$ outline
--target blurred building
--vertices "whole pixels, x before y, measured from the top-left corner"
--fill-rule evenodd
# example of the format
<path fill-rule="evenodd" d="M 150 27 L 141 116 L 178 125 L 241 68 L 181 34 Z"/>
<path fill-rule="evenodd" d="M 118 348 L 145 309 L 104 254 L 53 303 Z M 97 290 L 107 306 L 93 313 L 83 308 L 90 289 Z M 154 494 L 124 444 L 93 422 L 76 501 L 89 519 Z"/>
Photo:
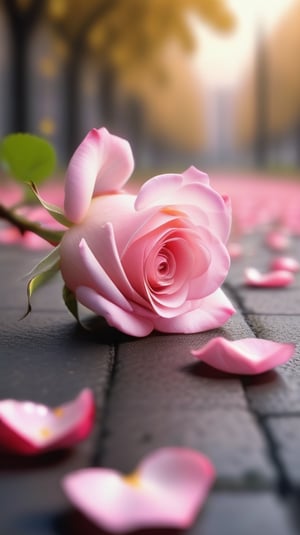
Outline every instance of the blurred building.
<path fill-rule="evenodd" d="M 254 60 L 240 86 L 237 99 L 235 137 L 240 151 L 255 163 L 261 166 L 298 166 L 300 162 L 300 72 L 297 65 L 297 59 L 300 52 L 300 2 L 296 0 L 280 20 L 270 35 L 265 35 L 264 28 L 262 24 L 257 27 L 256 51 Z"/>

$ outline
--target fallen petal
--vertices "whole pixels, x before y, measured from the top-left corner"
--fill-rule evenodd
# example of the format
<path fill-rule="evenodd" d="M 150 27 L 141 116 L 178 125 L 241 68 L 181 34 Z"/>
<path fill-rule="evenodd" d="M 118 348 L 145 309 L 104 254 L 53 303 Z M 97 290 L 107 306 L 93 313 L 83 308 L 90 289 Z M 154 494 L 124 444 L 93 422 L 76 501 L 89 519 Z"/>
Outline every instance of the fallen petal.
<path fill-rule="evenodd" d="M 288 234 L 286 232 L 276 230 L 278 231 L 272 231 L 267 234 L 265 239 L 266 243 L 269 247 L 270 248 L 274 250 L 281 251 L 286 250 L 290 245 L 290 238 Z"/>
<path fill-rule="evenodd" d="M 75 399 L 58 407 L 53 408 L 29 401 L 20 401 L 9 399 L 0 401 L 0 446 L 13 453 L 28 455 L 38 454 L 50 450 L 70 447 L 82 440 L 90 433 L 93 424 L 95 409 L 94 398 L 90 389 L 84 389 Z"/>
<path fill-rule="evenodd" d="M 209 341 L 205 346 L 191 351 L 192 354 L 202 361 L 219 370 L 230 373 L 241 374 L 258 374 L 269 370 L 287 361 L 293 356 L 295 349 L 294 344 L 288 343 L 279 343 L 268 340 L 256 338 L 247 338 L 234 341 L 230 341 L 222 337 L 216 337 Z"/>
<path fill-rule="evenodd" d="M 233 260 L 234 259 L 240 258 L 243 254 L 243 249 L 241 244 L 237 242 L 229 242 L 227 246 L 228 251 L 231 259 Z"/>
<path fill-rule="evenodd" d="M 284 287 L 290 285 L 294 280 L 294 275 L 290 271 L 282 270 L 273 270 L 263 274 L 255 268 L 250 267 L 245 269 L 245 280 L 246 284 L 250 286 L 263 287 Z"/>
<path fill-rule="evenodd" d="M 274 270 L 280 270 L 289 271 L 293 273 L 299 272 L 300 268 L 300 264 L 298 260 L 292 257 L 287 257 L 283 256 L 281 257 L 277 257 L 272 260 L 271 265 L 271 269 Z"/>
<path fill-rule="evenodd" d="M 123 475 L 114 470 L 99 468 L 84 469 L 67 475 L 63 480 L 63 488 L 72 504 L 100 528 L 117 533 L 143 528 L 158 527 L 167 527 L 186 528 L 191 525 L 206 498 L 215 478 L 214 468 L 210 460 L 197 451 L 181 448 L 161 448 L 146 457 L 133 474 Z"/>

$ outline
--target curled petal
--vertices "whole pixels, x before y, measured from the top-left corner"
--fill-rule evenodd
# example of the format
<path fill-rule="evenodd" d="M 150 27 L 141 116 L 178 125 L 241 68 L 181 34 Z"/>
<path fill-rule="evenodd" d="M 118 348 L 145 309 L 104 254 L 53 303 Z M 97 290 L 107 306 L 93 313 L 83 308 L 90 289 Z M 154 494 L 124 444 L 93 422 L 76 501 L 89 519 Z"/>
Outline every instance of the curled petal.
<path fill-rule="evenodd" d="M 133 171 L 134 163 L 130 145 L 126 140 L 110 134 L 105 128 L 91 130 L 79 146 L 73 155 L 68 166 L 65 185 L 65 203 L 64 207 L 66 217 L 72 222 L 77 223 L 81 221 L 87 213 L 91 200 L 94 195 L 99 195 L 108 192 L 112 192 L 120 190 L 126 182 Z"/>
<path fill-rule="evenodd" d="M 246 268 L 245 273 L 245 280 L 246 284 L 250 286 L 261 287 L 284 287 L 290 285 L 294 280 L 294 275 L 290 271 L 280 270 L 276 270 L 268 272 L 263 274 L 259 272 L 256 268 Z"/>
<path fill-rule="evenodd" d="M 225 323 L 232 315 L 235 311 L 234 307 L 221 289 L 218 289 L 212 294 L 202 299 L 198 300 L 193 304 L 194 308 L 190 311 L 172 318 L 168 318 L 156 317 L 154 320 L 155 329 L 161 332 L 172 333 L 183 333 L 187 334 L 206 331 L 219 327 Z"/>
<path fill-rule="evenodd" d="M 140 337 L 147 336 L 153 329 L 153 322 L 148 318 L 142 317 L 120 307 L 100 295 L 95 290 L 82 286 L 76 289 L 76 297 L 80 303 L 98 315 L 104 317 L 109 325 L 116 328 L 121 331 L 132 336 Z"/>
<path fill-rule="evenodd" d="M 191 351 L 192 354 L 202 361 L 219 370 L 230 373 L 241 374 L 258 374 L 269 370 L 285 362 L 291 358 L 295 352 L 295 348 L 294 344 L 288 343 L 279 343 L 263 339 L 255 338 L 249 338 L 233 341 L 229 341 L 222 337 L 216 337 L 211 340 L 203 347 Z"/>
<path fill-rule="evenodd" d="M 293 273 L 297 273 L 300 269 L 300 265 L 299 261 L 295 258 L 282 256 L 283 257 L 277 257 L 272 260 L 271 265 L 271 269 L 274 270 L 280 270 L 289 271 Z"/>
<path fill-rule="evenodd" d="M 95 285 L 95 290 L 105 298 L 126 310 L 130 311 L 132 308 L 127 300 L 104 270 L 100 263 L 97 260 L 85 240 L 83 238 L 79 245 L 81 257 L 88 274 Z"/>
<path fill-rule="evenodd" d="M 209 185 L 209 182 L 210 183 L 208 174 L 201 171 L 197 168 L 194 166 L 190 166 L 189 168 L 185 170 L 182 174 L 184 181 L 189 183 L 194 182 L 201 182 L 204 184 Z"/>
<path fill-rule="evenodd" d="M 70 474 L 63 479 L 63 488 L 71 502 L 97 526 L 115 533 L 120 533 L 141 528 L 160 527 L 188 528 L 194 520 L 198 511 L 204 503 L 215 478 L 214 467 L 208 458 L 196 451 L 182 448 L 162 448 L 154 452 L 144 459 L 133 474 L 125 476 L 113 470 L 98 468 L 81 470 Z"/>
<path fill-rule="evenodd" d="M 155 206 L 166 206 L 170 208 L 175 205 L 178 210 L 181 206 L 186 210 L 185 206 L 190 206 L 194 215 L 195 213 L 195 207 L 199 218 L 198 224 L 205 224 L 210 227 L 212 231 L 223 240 L 226 241 L 228 237 L 230 229 L 231 217 L 228 201 L 226 200 L 201 179 L 197 181 L 193 180 L 191 181 L 187 180 L 187 176 L 176 174 L 165 174 L 154 177 L 143 184 L 136 198 L 135 207 L 137 211 L 148 209 Z M 193 178 L 196 173 L 193 172 Z"/>
<path fill-rule="evenodd" d="M 67 448 L 86 438 L 90 432 L 93 424 L 95 409 L 94 399 L 91 390 L 85 389 L 73 400 L 58 407 L 53 408 L 28 401 L 20 401 L 9 399 L 0 402 L 0 446 L 9 451 L 15 453 L 27 455 L 39 454 L 49 450 Z"/>

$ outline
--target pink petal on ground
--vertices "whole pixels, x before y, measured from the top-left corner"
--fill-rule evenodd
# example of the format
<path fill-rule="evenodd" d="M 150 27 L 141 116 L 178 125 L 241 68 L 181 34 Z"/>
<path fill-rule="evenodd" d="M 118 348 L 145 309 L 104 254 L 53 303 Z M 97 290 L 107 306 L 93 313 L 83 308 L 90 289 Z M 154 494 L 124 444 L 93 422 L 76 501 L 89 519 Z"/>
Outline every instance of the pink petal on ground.
<path fill-rule="evenodd" d="M 258 374 L 269 370 L 285 362 L 291 358 L 295 352 L 295 348 L 294 344 L 286 343 L 279 343 L 268 340 L 256 338 L 249 338 L 233 341 L 229 341 L 222 337 L 216 337 L 211 340 L 204 346 L 190 352 L 195 356 L 202 361 L 215 368 L 225 372 L 239 374 Z"/>
<path fill-rule="evenodd" d="M 243 249 L 241 244 L 237 242 L 229 242 L 227 245 L 227 247 L 230 257 L 232 260 L 240 258 L 243 254 Z"/>
<path fill-rule="evenodd" d="M 263 274 L 255 268 L 250 267 L 245 269 L 245 282 L 248 286 L 263 287 L 284 287 L 290 285 L 294 280 L 294 275 L 290 271 L 282 270 L 274 270 Z"/>
<path fill-rule="evenodd" d="M 293 273 L 299 272 L 300 268 L 300 262 L 296 259 L 292 257 L 287 257 L 283 256 L 281 257 L 277 257 L 273 259 L 270 266 L 272 270 L 280 270 L 289 271 Z"/>
<path fill-rule="evenodd" d="M 288 234 L 284 231 L 283 231 L 275 230 L 277 231 L 272 231 L 267 234 L 265 238 L 266 243 L 270 248 L 274 250 L 281 251 L 286 250 L 290 245 L 290 238 Z"/>
<path fill-rule="evenodd" d="M 92 391 L 85 388 L 75 399 L 58 407 L 52 408 L 29 401 L 20 401 L 9 399 L 0 401 L 0 446 L 13 453 L 28 455 L 39 454 L 49 450 L 67 448 L 84 439 L 90 433 L 94 420 L 95 406 Z"/>
<path fill-rule="evenodd" d="M 162 448 L 147 456 L 133 474 L 124 476 L 113 470 L 99 468 L 82 470 L 69 474 L 63 480 L 63 488 L 73 505 L 77 508 L 97 526 L 106 530 L 116 533 L 120 533 L 141 528 L 166 527 L 186 528 L 190 526 L 204 503 L 215 478 L 214 468 L 210 460 L 197 451 L 181 448 Z"/>
<path fill-rule="evenodd" d="M 133 170 L 134 162 L 130 146 L 126 140 L 110 134 L 105 128 L 91 130 L 76 150 L 71 159 L 67 170 L 65 186 L 65 213 L 67 218 L 74 223 L 80 222 L 86 214 L 93 196 L 108 192 L 119 191 L 127 181 Z"/>

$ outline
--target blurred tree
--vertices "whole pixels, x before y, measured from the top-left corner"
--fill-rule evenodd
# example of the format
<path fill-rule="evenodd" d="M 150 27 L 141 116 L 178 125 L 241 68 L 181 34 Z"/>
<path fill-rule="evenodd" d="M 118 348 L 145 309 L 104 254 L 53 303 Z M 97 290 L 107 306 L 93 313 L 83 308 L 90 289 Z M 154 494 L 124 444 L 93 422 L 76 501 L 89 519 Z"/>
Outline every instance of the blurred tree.
<path fill-rule="evenodd" d="M 220 31 L 226 31 L 233 27 L 233 17 L 223 0 L 156 0 L 2 0 L 10 25 L 12 40 L 12 91 L 14 106 L 13 131 L 28 130 L 27 114 L 28 43 L 32 32 L 42 14 L 51 25 L 60 41 L 64 43 L 63 52 L 66 57 L 65 69 L 66 87 L 67 146 L 70 155 L 80 139 L 78 120 L 80 107 L 80 67 L 87 54 L 93 56 L 102 69 L 102 96 L 107 121 L 111 120 L 108 112 L 113 109 L 112 95 L 120 73 L 137 69 L 146 72 L 152 71 L 156 76 L 164 78 L 165 74 L 160 67 L 160 51 L 168 40 L 175 39 L 187 53 L 197 45 L 187 15 L 191 12 Z"/>
<path fill-rule="evenodd" d="M 256 166 L 259 168 L 264 168 L 267 163 L 268 139 L 268 92 L 269 86 L 267 53 L 265 36 L 262 27 L 259 25 L 257 32 L 256 61 L 255 77 L 256 93 L 255 99 L 256 103 L 255 110 L 255 127 L 256 133 L 254 141 L 254 153 Z"/>
<path fill-rule="evenodd" d="M 13 105 L 12 110 L 12 124 L 11 126 L 13 131 L 26 131 L 28 126 L 27 115 L 28 108 L 27 103 L 27 95 L 28 51 L 29 39 L 42 11 L 44 4 L 44 0 L 2 0 L 2 5 L 4 6 L 10 28 L 11 40 L 11 63 L 12 67 L 11 78 L 11 92 Z"/>
<path fill-rule="evenodd" d="M 159 73 L 159 52 L 170 38 L 175 38 L 188 53 L 196 44 L 186 13 L 192 12 L 219 30 L 227 31 L 233 27 L 233 17 L 223 0 L 177 0 L 175 4 L 173 0 L 87 0 L 48 0 L 47 12 L 56 32 L 68 45 L 68 55 L 66 67 L 67 115 L 68 119 L 67 132 L 69 153 L 72 153 L 80 138 L 78 123 L 78 110 L 80 106 L 80 67 L 85 54 L 93 55 L 102 70 L 102 89 L 101 98 L 105 112 L 106 124 L 112 123 L 113 101 L 113 94 L 118 76 L 125 71 L 142 69 Z"/>
<path fill-rule="evenodd" d="M 288 137 L 293 137 L 298 146 L 297 152 L 300 156 L 300 70 L 295 67 L 295 61 L 300 51 L 300 2 L 296 0 L 290 7 L 278 23 L 271 34 L 263 39 L 261 34 L 257 48 L 257 64 L 251 65 L 240 89 L 237 108 L 237 138 L 241 145 L 245 146 L 256 142 L 256 159 L 258 163 L 266 162 L 269 147 L 274 143 L 278 146 Z"/>

